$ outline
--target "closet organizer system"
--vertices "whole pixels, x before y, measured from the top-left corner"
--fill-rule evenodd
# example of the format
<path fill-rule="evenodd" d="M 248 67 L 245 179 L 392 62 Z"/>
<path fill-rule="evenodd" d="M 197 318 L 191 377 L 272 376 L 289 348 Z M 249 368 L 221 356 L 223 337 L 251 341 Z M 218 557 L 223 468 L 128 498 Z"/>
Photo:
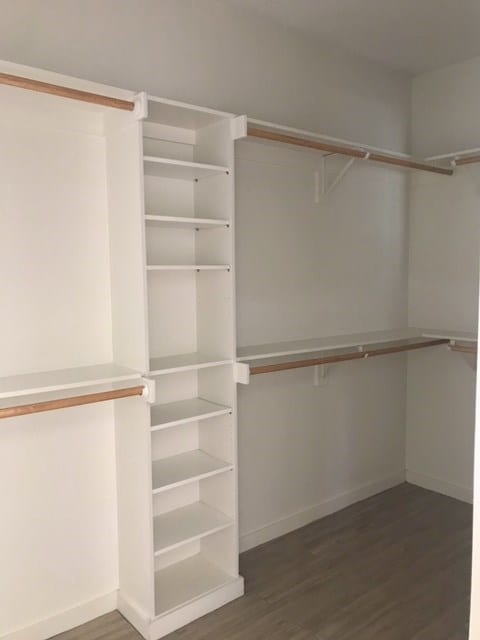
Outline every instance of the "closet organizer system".
<path fill-rule="evenodd" d="M 0 66 L 2 207 L 0 261 L 2 272 L 12 275 L 3 281 L 2 358 L 0 385 L 0 418 L 22 417 L 34 426 L 37 413 L 107 401 L 114 401 L 118 497 L 119 576 L 118 609 L 147 639 L 160 637 L 243 594 L 243 581 L 238 572 L 238 526 L 236 382 L 247 383 L 250 375 L 376 356 L 445 344 L 461 353 L 475 353 L 477 336 L 449 332 L 411 329 L 316 339 L 243 348 L 236 354 L 234 276 L 234 139 L 252 137 L 407 168 L 451 175 L 454 168 L 414 161 L 408 157 L 344 143 L 305 132 L 252 121 L 224 113 L 4 63 Z M 456 165 L 480 160 L 480 156 L 458 154 Z"/>

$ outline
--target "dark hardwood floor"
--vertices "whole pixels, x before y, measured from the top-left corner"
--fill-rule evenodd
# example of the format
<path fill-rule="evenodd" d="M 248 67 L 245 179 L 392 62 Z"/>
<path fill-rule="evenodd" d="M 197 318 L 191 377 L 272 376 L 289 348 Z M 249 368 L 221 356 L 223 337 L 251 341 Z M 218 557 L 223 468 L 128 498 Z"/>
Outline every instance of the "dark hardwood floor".
<path fill-rule="evenodd" d="M 246 581 L 246 596 L 167 636 L 170 640 L 468 640 L 472 510 L 470 505 L 410 485 L 404 484 L 309 525 L 292 533 L 242 554 L 240 570 Z M 117 613 L 112 613 L 56 637 L 56 640 L 139 640 L 141 636 Z"/>

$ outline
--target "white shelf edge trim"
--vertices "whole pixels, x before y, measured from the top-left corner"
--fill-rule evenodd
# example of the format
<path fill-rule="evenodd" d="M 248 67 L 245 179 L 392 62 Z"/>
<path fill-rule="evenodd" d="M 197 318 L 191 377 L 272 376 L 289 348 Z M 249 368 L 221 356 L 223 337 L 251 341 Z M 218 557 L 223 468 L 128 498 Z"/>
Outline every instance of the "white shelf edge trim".
<path fill-rule="evenodd" d="M 183 425 L 196 421 L 200 421 L 231 414 L 233 409 L 200 398 L 196 398 L 191 400 L 174 402 L 152 407 L 152 419 L 156 424 L 152 424 L 151 431 L 156 431 Z M 174 414 L 176 409 L 180 417 L 161 422 L 157 422 L 155 417 L 156 409 L 159 414 L 162 409 Z M 196 410 L 192 410 L 188 414 L 188 409 L 196 402 L 197 406 Z"/>
<path fill-rule="evenodd" d="M 232 464 L 209 455 L 201 450 L 196 450 L 173 456 L 164 459 L 153 461 L 152 466 L 152 481 L 153 485 L 152 494 L 156 494 L 200 480 L 233 470 L 234 466 Z M 180 471 L 183 465 L 183 472 Z M 176 473 L 172 472 L 173 467 Z"/>
<path fill-rule="evenodd" d="M 156 368 L 151 364 L 151 369 L 149 373 L 150 376 L 155 376 L 180 372 L 190 371 L 213 367 L 222 366 L 233 364 L 233 360 L 226 359 L 216 360 L 215 359 L 202 362 L 192 362 L 190 363 L 167 366 Z"/>
<path fill-rule="evenodd" d="M 147 271 L 198 271 L 196 272 L 205 271 L 231 271 L 231 265 L 204 265 L 206 264 L 199 265 L 147 265 Z"/>
<path fill-rule="evenodd" d="M 168 167 L 175 167 L 180 169 L 189 169 L 203 173 L 211 172 L 212 174 L 221 173 L 230 173 L 230 168 L 226 166 L 180 160 L 170 158 L 147 155 L 143 156 L 144 163 L 149 164 Z"/>
<path fill-rule="evenodd" d="M 230 227 L 230 222 L 225 219 L 203 218 L 158 215 L 150 214 L 145 214 L 145 221 L 153 222 L 170 227 L 193 228 L 205 229 L 207 228 Z"/>
<path fill-rule="evenodd" d="M 201 502 L 198 502 L 154 517 L 154 555 L 158 556 L 190 543 L 209 536 L 233 526 L 233 520 L 219 511 Z"/>

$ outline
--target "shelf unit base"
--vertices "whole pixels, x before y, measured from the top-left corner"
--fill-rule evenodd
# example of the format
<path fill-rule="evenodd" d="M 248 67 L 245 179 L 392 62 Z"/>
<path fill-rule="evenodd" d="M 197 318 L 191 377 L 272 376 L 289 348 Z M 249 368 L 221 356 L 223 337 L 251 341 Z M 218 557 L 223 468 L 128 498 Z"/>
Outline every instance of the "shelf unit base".
<path fill-rule="evenodd" d="M 193 600 L 189 603 L 160 616 L 151 619 L 123 594 L 119 591 L 117 607 L 120 612 L 137 630 L 146 640 L 157 640 L 195 620 L 219 608 L 244 595 L 244 578 L 240 576 L 227 583 Z"/>

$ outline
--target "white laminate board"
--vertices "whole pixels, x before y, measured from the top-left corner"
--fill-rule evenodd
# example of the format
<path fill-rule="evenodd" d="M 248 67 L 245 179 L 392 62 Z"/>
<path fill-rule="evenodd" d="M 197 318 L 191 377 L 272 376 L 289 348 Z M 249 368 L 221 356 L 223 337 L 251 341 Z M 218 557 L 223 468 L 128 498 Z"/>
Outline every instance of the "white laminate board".
<path fill-rule="evenodd" d="M 223 265 L 199 264 L 180 264 L 178 265 L 147 265 L 147 271 L 230 271 L 230 265 L 221 264 Z"/>
<path fill-rule="evenodd" d="M 235 579 L 208 561 L 200 553 L 160 570 L 155 573 L 155 611 L 157 616 L 189 602 L 196 598 L 206 594 Z"/>
<path fill-rule="evenodd" d="M 219 511 L 201 502 L 197 502 L 154 517 L 154 550 L 155 554 L 166 552 L 176 547 L 219 531 L 231 525 L 232 520 Z"/>
<path fill-rule="evenodd" d="M 20 375 L 10 376 L 0 378 L 0 399 L 5 398 L 49 392 L 53 391 L 86 387 L 128 380 L 137 380 L 142 377 L 139 372 L 110 363 L 97 365 L 49 371 Z"/>
<path fill-rule="evenodd" d="M 208 401 L 201 398 L 193 398 L 189 399 L 160 405 L 151 406 L 151 420 L 152 430 L 154 431 L 179 425 L 198 420 L 202 420 L 231 413 L 231 408 Z"/>
<path fill-rule="evenodd" d="M 314 352 L 376 344 L 382 344 L 391 341 L 396 341 L 423 336 L 418 329 L 404 329 L 392 330 L 324 337 L 293 341 L 239 347 L 237 351 L 239 361 L 261 359 L 263 358 Z"/>
<path fill-rule="evenodd" d="M 177 228 L 206 229 L 210 228 L 225 227 L 229 227 L 229 221 L 225 219 L 203 218 L 188 217 L 147 214 L 145 216 L 145 220 L 160 225 L 168 227 Z"/>
<path fill-rule="evenodd" d="M 221 174 L 226 174 L 230 171 L 229 167 L 166 158 L 162 158 L 153 156 L 144 156 L 144 170 L 146 175 L 168 178 L 188 180 L 197 180 L 208 177 Z"/>
<path fill-rule="evenodd" d="M 152 485 L 154 493 L 169 488 L 179 486 L 188 482 L 207 477 L 229 470 L 233 468 L 231 464 L 213 457 L 200 450 L 195 450 L 158 460 L 152 462 Z"/>
<path fill-rule="evenodd" d="M 209 355 L 197 352 L 184 354 L 164 357 L 150 358 L 150 375 L 156 375 L 172 373 L 183 371 L 192 370 L 230 364 L 231 360 L 213 355 Z"/>

